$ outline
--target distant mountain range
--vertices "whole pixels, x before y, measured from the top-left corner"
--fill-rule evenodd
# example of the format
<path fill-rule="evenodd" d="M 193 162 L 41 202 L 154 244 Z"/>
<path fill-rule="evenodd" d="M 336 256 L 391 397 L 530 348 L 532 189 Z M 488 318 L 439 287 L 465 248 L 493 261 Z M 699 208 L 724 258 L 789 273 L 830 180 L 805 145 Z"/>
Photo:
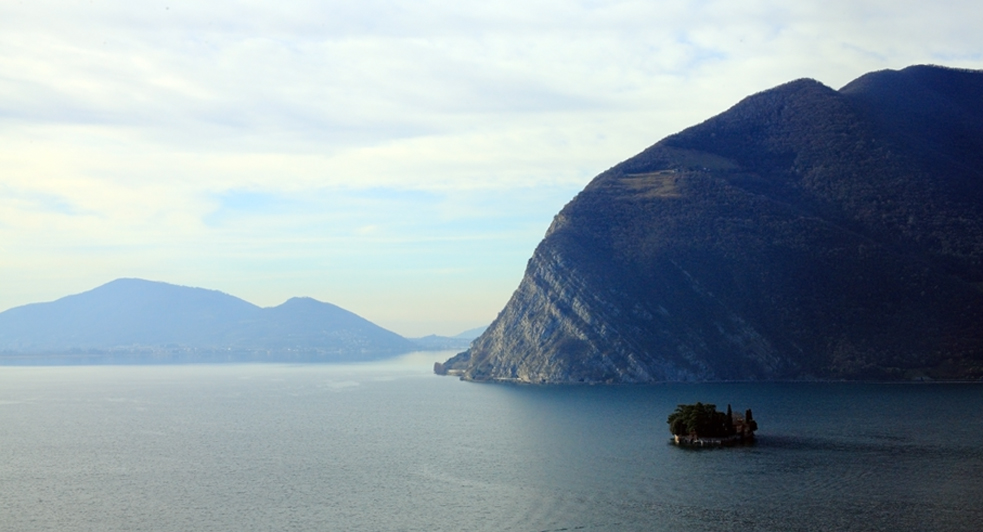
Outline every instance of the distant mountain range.
<path fill-rule="evenodd" d="M 293 298 L 276 307 L 262 308 L 222 292 L 136 279 L 119 279 L 89 291 L 50 302 L 25 305 L 0 313 L 0 362 L 149 362 L 290 361 L 327 362 L 375 360 L 413 351 L 431 349 L 378 326 L 340 307 L 308 298 Z"/>
<path fill-rule="evenodd" d="M 470 343 L 482 333 L 488 327 L 480 327 L 468 330 L 451 337 L 434 335 L 430 335 L 423 337 L 410 339 L 422 350 L 444 350 L 465 349 L 469 347 Z"/>
<path fill-rule="evenodd" d="M 456 335 L 453 338 L 465 340 L 473 340 L 480 336 L 487 328 L 487 326 L 479 327 L 467 330 Z"/>
<path fill-rule="evenodd" d="M 847 380 L 983 379 L 983 72 L 928 66 L 868 73 L 838 91 L 806 78 L 748 97 L 721 115 L 671 136 L 599 175 L 558 214 L 528 264 L 523 280 L 499 316 L 469 349 L 434 369 L 467 379 L 547 383 L 625 383 L 675 381 L 843 379 Z"/>

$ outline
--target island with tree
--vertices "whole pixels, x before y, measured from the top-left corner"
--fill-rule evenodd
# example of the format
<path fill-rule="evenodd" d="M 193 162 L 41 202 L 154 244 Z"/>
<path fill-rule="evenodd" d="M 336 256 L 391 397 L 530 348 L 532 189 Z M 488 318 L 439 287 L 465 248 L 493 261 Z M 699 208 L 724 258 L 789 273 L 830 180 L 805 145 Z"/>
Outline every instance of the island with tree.
<path fill-rule="evenodd" d="M 757 424 L 749 408 L 743 415 L 734 413 L 729 404 L 726 413 L 716 411 L 716 405 L 698 402 L 694 404 L 678 405 L 676 410 L 667 419 L 675 444 L 683 446 L 728 446 L 753 442 Z"/>

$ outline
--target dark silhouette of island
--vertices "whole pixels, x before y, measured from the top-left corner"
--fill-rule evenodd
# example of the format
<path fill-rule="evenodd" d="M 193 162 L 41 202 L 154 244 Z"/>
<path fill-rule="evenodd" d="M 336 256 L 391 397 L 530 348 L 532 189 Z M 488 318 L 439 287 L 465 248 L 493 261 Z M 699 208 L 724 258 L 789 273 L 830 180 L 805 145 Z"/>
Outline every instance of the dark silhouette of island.
<path fill-rule="evenodd" d="M 711 446 L 729 446 L 754 442 L 754 434 L 758 427 L 751 410 L 747 409 L 743 415 L 734 413 L 729 404 L 726 413 L 718 412 L 714 404 L 705 404 L 698 402 L 694 404 L 681 404 L 667 419 L 670 431 L 674 437 L 674 443 L 678 445 L 702 447 Z"/>
<path fill-rule="evenodd" d="M 927 66 L 868 73 L 837 91 L 811 79 L 797 80 L 747 98 L 720 115 L 667 138 L 599 175 L 558 214 L 529 261 L 523 280 L 495 321 L 468 349 L 434 369 L 469 380 L 541 383 L 629 383 L 671 381 L 785 380 L 903 380 L 983 378 L 983 72 Z"/>
<path fill-rule="evenodd" d="M 118 279 L 87 292 L 65 297 L 53 302 L 31 304 L 0 312 L 0 363 L 181 362 L 289 361 L 294 362 L 340 362 L 376 360 L 418 350 L 418 346 L 405 338 L 337 306 L 307 298 L 293 298 L 276 307 L 262 308 L 222 292 L 136 279 Z"/>

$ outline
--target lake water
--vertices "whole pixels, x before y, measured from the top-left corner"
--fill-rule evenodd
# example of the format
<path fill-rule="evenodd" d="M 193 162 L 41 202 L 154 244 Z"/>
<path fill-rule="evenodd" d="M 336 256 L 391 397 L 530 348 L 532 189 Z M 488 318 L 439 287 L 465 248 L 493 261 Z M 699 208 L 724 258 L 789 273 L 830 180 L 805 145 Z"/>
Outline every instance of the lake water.
<path fill-rule="evenodd" d="M 34 367 L 0 367 L 0 531 L 48 531 L 565 531 L 758 530 L 781 531 L 977 531 L 983 529 L 983 386 L 968 384 L 735 384 L 608 387 L 537 387 L 476 384 L 430 374 L 430 364 L 443 355 L 428 354 L 395 362 L 358 366 L 302 365 L 230 365 Z M 760 427 L 757 445 L 732 449 L 690 450 L 670 446 L 666 418 L 678 404 L 700 401 L 752 409 Z"/>

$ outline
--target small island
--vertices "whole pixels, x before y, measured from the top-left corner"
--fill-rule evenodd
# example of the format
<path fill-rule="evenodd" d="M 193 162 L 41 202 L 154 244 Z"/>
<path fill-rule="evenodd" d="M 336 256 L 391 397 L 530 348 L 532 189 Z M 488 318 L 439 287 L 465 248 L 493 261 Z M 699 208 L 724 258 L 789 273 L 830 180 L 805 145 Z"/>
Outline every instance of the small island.
<path fill-rule="evenodd" d="M 696 404 L 678 405 L 676 411 L 669 415 L 667 422 L 676 445 L 698 447 L 729 446 L 754 442 L 754 432 L 758 427 L 749 408 L 743 415 L 733 413 L 729 404 L 725 414 L 716 410 L 716 405 L 697 402 Z"/>

